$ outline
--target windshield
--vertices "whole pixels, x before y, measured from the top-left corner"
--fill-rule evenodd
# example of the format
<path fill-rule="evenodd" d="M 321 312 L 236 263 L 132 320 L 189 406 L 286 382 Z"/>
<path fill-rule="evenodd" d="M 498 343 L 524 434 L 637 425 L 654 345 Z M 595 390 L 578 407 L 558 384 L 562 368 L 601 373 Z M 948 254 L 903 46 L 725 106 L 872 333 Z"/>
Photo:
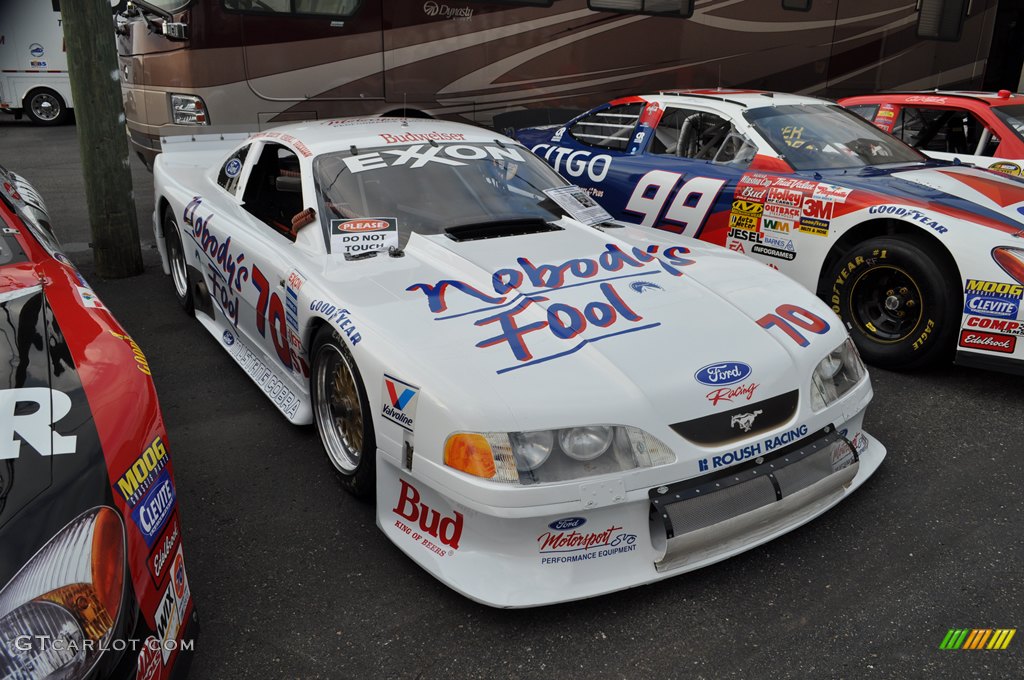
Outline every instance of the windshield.
<path fill-rule="evenodd" d="M 1024 104 L 1017 104 L 1017 105 L 994 107 L 992 109 L 995 113 L 1015 134 L 1019 138 L 1024 140 Z"/>
<path fill-rule="evenodd" d="M 427 235 L 440 234 L 451 227 L 493 223 L 511 220 L 533 220 L 554 221 L 566 214 L 544 191 L 568 184 L 548 166 L 522 146 L 506 144 L 496 140 L 492 143 L 421 144 L 354 149 L 321 155 L 314 160 L 313 169 L 324 230 L 330 242 L 331 228 L 346 220 L 392 220 L 396 221 L 400 246 L 404 245 L 412 232 Z"/>
<path fill-rule="evenodd" d="M 763 107 L 743 112 L 746 118 L 769 144 L 796 170 L 847 169 L 890 164 L 922 163 L 928 160 L 922 154 L 849 111 L 833 105 L 786 105 L 773 107 Z"/>

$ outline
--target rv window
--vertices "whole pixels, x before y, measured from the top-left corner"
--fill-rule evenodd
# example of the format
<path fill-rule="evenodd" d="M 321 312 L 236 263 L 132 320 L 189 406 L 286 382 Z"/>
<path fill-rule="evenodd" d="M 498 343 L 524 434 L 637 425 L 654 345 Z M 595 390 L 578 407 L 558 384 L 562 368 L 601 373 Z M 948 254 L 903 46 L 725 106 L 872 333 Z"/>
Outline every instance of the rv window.
<path fill-rule="evenodd" d="M 622 151 L 626 150 L 631 140 L 643 107 L 643 103 L 633 103 L 607 108 L 587 116 L 577 121 L 570 130 L 570 135 L 576 140 L 588 145 Z"/>
<path fill-rule="evenodd" d="M 361 0 L 223 0 L 225 9 L 256 13 L 276 13 L 306 15 L 341 16 L 352 16 L 360 6 Z"/>
<path fill-rule="evenodd" d="M 549 7 L 553 4 L 553 0 L 467 0 L 471 3 L 503 4 L 536 6 Z"/>
<path fill-rule="evenodd" d="M 782 0 L 782 6 L 784 10 L 805 11 L 809 11 L 811 8 L 811 0 Z"/>
<path fill-rule="evenodd" d="M 917 37 L 927 39 L 946 41 L 959 41 L 967 7 L 967 0 L 918 0 L 919 12 L 917 26 Z"/>
<path fill-rule="evenodd" d="M 636 14 L 645 14 L 663 16 L 672 16 L 680 18 L 689 18 L 693 15 L 694 0 L 588 0 L 588 7 L 592 10 Z"/>

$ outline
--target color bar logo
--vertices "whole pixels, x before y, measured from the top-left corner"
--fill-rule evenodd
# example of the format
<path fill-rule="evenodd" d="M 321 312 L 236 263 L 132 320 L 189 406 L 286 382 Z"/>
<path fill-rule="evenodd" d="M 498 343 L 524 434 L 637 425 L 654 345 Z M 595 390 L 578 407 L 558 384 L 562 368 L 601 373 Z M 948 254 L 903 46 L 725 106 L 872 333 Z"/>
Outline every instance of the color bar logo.
<path fill-rule="evenodd" d="M 950 629 L 940 645 L 940 649 L 947 650 L 1005 650 L 1016 633 L 1016 629 Z"/>

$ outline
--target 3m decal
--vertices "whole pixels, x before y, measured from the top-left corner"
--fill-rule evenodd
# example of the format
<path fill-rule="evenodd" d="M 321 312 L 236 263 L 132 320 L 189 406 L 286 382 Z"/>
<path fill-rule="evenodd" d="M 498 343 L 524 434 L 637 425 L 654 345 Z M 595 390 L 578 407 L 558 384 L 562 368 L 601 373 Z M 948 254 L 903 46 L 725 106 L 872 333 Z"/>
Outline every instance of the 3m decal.
<path fill-rule="evenodd" d="M 383 382 L 383 404 L 381 414 L 386 418 L 399 425 L 410 432 L 414 431 L 415 425 L 415 414 L 420 388 L 388 375 L 384 373 Z"/>
<path fill-rule="evenodd" d="M 72 407 L 72 400 L 66 393 L 43 387 L 26 387 L 0 390 L 0 460 L 19 458 L 22 442 L 29 444 L 40 455 L 47 456 L 76 453 L 77 436 L 59 434 L 52 426 L 68 415 Z"/>
<path fill-rule="evenodd" d="M 681 183 L 683 174 L 659 170 L 653 170 L 646 173 L 638 182 L 626 204 L 625 212 L 639 216 L 641 226 L 653 226 L 698 238 L 720 192 L 726 184 L 725 180 L 702 177 L 694 177 Z"/>
<path fill-rule="evenodd" d="M 449 516 L 442 513 L 422 502 L 420 492 L 411 484 L 403 480 L 399 480 L 401 485 L 398 501 L 392 511 L 403 520 L 395 520 L 395 527 L 438 556 L 447 557 L 459 549 L 464 523 L 464 515 L 456 510 Z"/>
<path fill-rule="evenodd" d="M 134 507 L 142 496 L 148 491 L 168 463 L 166 447 L 159 435 L 139 456 L 130 467 L 116 482 L 116 487 L 124 500 L 130 507 Z"/>
<path fill-rule="evenodd" d="M 756 322 L 763 328 L 767 330 L 776 326 L 801 347 L 807 347 L 810 343 L 808 339 L 796 329 L 799 328 L 820 335 L 827 333 L 830 329 L 830 325 L 822 318 L 807 310 L 794 305 L 785 304 L 778 307 L 775 314 L 767 314 Z"/>
<path fill-rule="evenodd" d="M 440 314 L 449 309 L 449 293 L 455 290 L 461 309 L 434 319 L 444 321 L 475 316 L 474 326 L 495 334 L 476 343 L 477 348 L 507 347 L 517 363 L 498 370 L 498 374 L 570 355 L 589 343 L 659 327 L 661 322 L 648 322 L 623 299 L 616 288 L 617 280 L 638 277 L 648 280 L 655 273 L 683 276 L 683 268 L 694 263 L 686 247 L 650 245 L 645 249 L 635 247 L 627 251 L 615 244 L 606 244 L 604 252 L 592 257 L 578 258 L 550 264 L 535 264 L 525 257 L 516 258 L 516 266 L 499 269 L 491 277 L 492 295 L 460 280 L 445 279 L 432 283 L 415 283 L 407 287 L 407 291 L 424 293 L 430 312 Z M 527 336 L 546 330 L 549 337 L 573 343 L 561 350 L 542 356 L 534 356 Z M 588 285 L 597 287 L 592 301 L 574 305 L 549 301 L 564 290 Z M 520 325 L 519 316 L 537 302 L 547 302 L 543 319 Z"/>
<path fill-rule="evenodd" d="M 990 333 L 981 331 L 963 330 L 960 335 L 959 346 L 972 349 L 984 350 L 1010 354 L 1014 352 L 1016 348 L 1017 336 Z"/>
<path fill-rule="evenodd" d="M 513 147 L 482 146 L 466 144 L 430 145 L 419 144 L 400 149 L 386 149 L 381 151 L 345 157 L 343 161 L 350 172 L 357 173 L 390 167 L 406 166 L 412 169 L 422 168 L 430 163 L 453 166 L 465 166 L 467 161 L 487 159 L 525 161 L 519 150 Z"/>

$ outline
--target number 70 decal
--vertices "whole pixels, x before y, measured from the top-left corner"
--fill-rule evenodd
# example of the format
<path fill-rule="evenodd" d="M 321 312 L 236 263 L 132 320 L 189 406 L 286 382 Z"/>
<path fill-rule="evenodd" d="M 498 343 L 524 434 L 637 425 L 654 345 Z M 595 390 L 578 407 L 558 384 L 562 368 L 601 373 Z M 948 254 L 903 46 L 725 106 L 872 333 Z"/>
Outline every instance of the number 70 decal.
<path fill-rule="evenodd" d="M 801 347 L 809 346 L 809 341 L 796 327 L 821 336 L 829 331 L 830 325 L 822 318 L 811 312 L 796 305 L 785 304 L 777 307 L 775 314 L 768 314 L 759 319 L 757 323 L 766 330 L 776 326 Z"/>

